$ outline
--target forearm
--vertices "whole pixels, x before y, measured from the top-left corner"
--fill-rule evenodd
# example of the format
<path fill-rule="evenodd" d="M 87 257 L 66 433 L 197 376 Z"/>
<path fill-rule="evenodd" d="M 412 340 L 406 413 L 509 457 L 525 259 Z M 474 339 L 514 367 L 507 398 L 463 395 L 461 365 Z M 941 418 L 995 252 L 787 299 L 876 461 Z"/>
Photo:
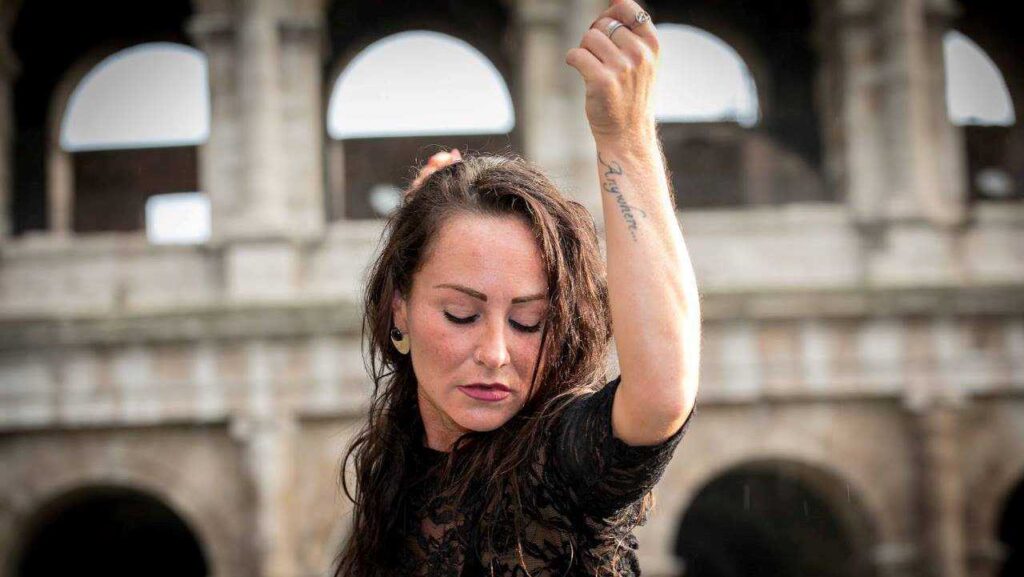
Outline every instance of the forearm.
<path fill-rule="evenodd" d="M 688 413 L 695 401 L 700 342 L 700 307 L 695 277 L 675 213 L 662 155 L 653 128 L 635 141 L 642 144 L 632 145 L 619 141 L 597 142 L 598 170 L 607 243 L 609 300 L 623 387 L 651 408 L 665 407 L 667 414 Z"/>
<path fill-rule="evenodd" d="M 598 153 L 598 169 L 607 242 L 609 295 L 612 321 L 622 379 L 614 399 L 611 425 L 617 437 L 632 445 L 659 443 L 677 431 L 696 403 L 700 341 L 700 310 L 694 275 L 673 208 L 664 162 L 658 144 L 653 102 L 654 84 L 660 44 L 648 14 L 633 0 L 610 0 L 608 7 L 582 36 L 580 46 L 569 50 L 565 61 L 580 72 L 586 87 L 585 108 Z"/>

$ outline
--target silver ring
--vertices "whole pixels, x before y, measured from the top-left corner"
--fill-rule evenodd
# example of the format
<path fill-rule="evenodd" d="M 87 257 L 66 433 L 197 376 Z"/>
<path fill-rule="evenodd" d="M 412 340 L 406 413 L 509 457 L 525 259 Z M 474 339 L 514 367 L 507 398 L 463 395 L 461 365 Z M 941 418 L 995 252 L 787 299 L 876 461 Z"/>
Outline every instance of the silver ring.
<path fill-rule="evenodd" d="M 642 9 L 636 13 L 634 19 L 635 25 L 630 27 L 631 29 L 644 24 L 650 21 L 650 14 Z"/>
<path fill-rule="evenodd" d="M 612 20 L 606 27 L 606 33 L 609 38 L 611 38 L 615 31 L 624 26 L 624 24 L 616 20 Z"/>

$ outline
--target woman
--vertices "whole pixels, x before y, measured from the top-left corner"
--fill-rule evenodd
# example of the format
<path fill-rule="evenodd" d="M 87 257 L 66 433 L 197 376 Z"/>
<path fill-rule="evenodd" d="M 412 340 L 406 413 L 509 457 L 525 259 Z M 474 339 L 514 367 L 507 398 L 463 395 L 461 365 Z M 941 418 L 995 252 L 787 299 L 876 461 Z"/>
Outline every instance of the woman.
<path fill-rule="evenodd" d="M 633 528 L 644 521 L 652 502 L 649 490 L 660 477 L 693 414 L 698 382 L 700 319 L 696 284 L 676 218 L 657 137 L 651 99 L 658 42 L 646 13 L 632 0 L 614 0 L 565 60 L 580 73 L 586 86 L 586 112 L 596 144 L 607 244 L 606 276 L 593 219 L 583 206 L 561 195 L 544 175 L 521 159 L 441 153 L 431 160 L 387 224 L 383 249 L 369 273 L 364 328 L 375 387 L 367 423 L 345 456 L 355 459 L 356 494 L 351 496 L 343 465 L 341 481 L 354 505 L 352 535 L 339 554 L 336 575 L 638 575 Z M 613 326 L 621 376 L 604 385 L 605 359 Z"/>

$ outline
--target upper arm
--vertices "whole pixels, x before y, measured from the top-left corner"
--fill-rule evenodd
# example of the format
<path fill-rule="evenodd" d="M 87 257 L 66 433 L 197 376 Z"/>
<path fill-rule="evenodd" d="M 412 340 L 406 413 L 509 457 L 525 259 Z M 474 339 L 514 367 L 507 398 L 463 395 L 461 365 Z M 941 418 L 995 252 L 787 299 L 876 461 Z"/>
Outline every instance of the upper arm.
<path fill-rule="evenodd" d="M 689 419 L 670 436 L 657 444 L 642 446 L 628 445 L 613 433 L 612 416 L 614 399 L 621 380 L 617 378 L 596 393 L 576 399 L 564 412 L 554 430 L 552 471 L 568 488 L 581 508 L 592 515 L 603 517 L 620 510 L 639 500 L 661 477 L 689 423 Z"/>
<path fill-rule="evenodd" d="M 695 398 L 689 397 L 676 404 L 661 403 L 661 406 L 652 406 L 650 395 L 646 394 L 638 387 L 630 387 L 628 383 L 621 383 L 615 393 L 612 410 L 612 427 L 614 436 L 628 445 L 637 446 L 656 445 L 671 437 L 686 423 L 693 411 L 695 404 Z M 696 386 L 689 388 L 683 390 L 696 390 Z"/>

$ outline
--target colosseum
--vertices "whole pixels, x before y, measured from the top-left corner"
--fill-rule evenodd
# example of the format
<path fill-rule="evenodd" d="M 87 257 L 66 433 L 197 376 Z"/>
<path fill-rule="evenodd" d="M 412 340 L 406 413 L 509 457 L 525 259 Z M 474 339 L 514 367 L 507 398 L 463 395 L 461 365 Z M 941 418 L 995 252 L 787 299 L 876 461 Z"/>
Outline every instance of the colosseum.
<path fill-rule="evenodd" d="M 0 576 L 29 577 L 67 572 L 226 577 L 326 577 L 348 530 L 349 502 L 339 488 L 339 460 L 365 415 L 370 390 L 361 347 L 361 287 L 386 215 L 420 163 L 441 148 L 521 154 L 544 168 L 566 192 L 601 214 L 582 84 L 563 58 L 607 3 L 601 0 L 106 0 L 5 0 L 0 3 L 0 382 Z M 652 577 L 1017 577 L 1024 574 L 1024 131 L 1014 112 L 1024 109 L 1024 41 L 1012 3 L 993 0 L 649 0 L 663 44 L 657 114 L 681 225 L 700 283 L 704 326 L 699 414 L 655 490 L 656 510 L 637 533 L 642 571 Z"/>

